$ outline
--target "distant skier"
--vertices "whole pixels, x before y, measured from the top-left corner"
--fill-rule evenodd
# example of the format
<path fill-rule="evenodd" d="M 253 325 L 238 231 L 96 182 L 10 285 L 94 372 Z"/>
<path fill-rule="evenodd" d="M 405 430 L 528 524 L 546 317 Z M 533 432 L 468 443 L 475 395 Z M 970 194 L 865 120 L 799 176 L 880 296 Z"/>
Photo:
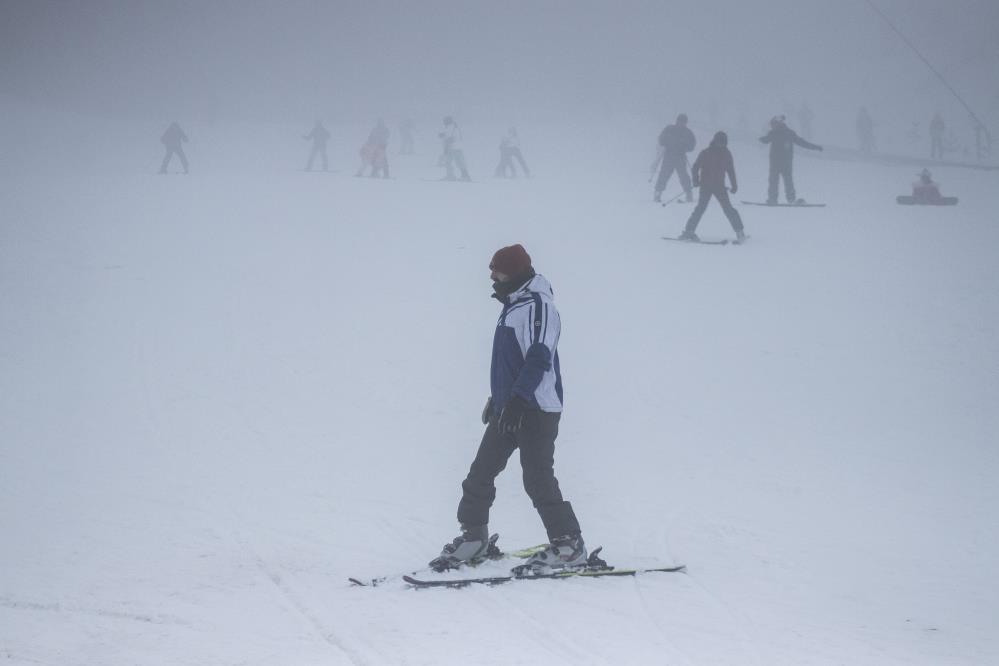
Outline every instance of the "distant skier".
<path fill-rule="evenodd" d="M 530 172 L 523 157 L 520 147 L 519 137 L 515 127 L 510 127 L 506 135 L 501 138 L 500 147 L 500 161 L 495 172 L 495 177 L 517 177 L 517 170 L 512 160 L 516 159 L 524 172 L 525 177 L 530 177 Z"/>
<path fill-rule="evenodd" d="M 411 155 L 415 153 L 414 144 L 415 123 L 412 119 L 408 118 L 401 122 L 399 127 L 400 141 L 400 147 L 399 154 L 404 155 Z"/>
<path fill-rule="evenodd" d="M 797 202 L 796 194 L 793 180 L 793 161 L 794 145 L 813 150 L 821 151 L 822 147 L 805 140 L 800 137 L 786 125 L 784 116 L 776 116 L 770 120 L 770 131 L 758 140 L 765 144 L 770 144 L 769 161 L 770 161 L 769 182 L 767 204 L 773 205 L 777 204 L 780 179 L 783 178 L 786 198 L 789 203 Z"/>
<path fill-rule="evenodd" d="M 729 193 L 735 194 L 738 190 L 732 154 L 727 147 L 728 138 L 725 132 L 719 131 L 714 136 L 708 148 L 701 151 L 692 167 L 693 186 L 699 187 L 699 200 L 680 237 L 681 240 L 700 241 L 696 234 L 696 229 L 703 214 L 712 197 L 717 199 L 737 236 L 737 243 L 745 240 L 744 228 L 740 215 L 730 202 Z M 726 190 L 725 181 L 726 174 L 731 184 L 730 190 Z"/>
<path fill-rule="evenodd" d="M 861 107 L 858 113 L 856 121 L 856 131 L 858 139 L 860 152 L 865 155 L 870 155 L 874 153 L 876 149 L 874 133 L 874 122 L 866 107 Z"/>
<path fill-rule="evenodd" d="M 669 125 L 664 128 L 659 137 L 659 144 L 664 149 L 658 178 L 655 185 L 654 194 L 654 201 L 659 202 L 672 173 L 676 171 L 686 197 L 686 201 L 692 201 L 692 192 L 690 178 L 687 169 L 687 153 L 691 152 L 696 147 L 696 139 L 693 133 L 687 126 L 688 119 L 686 114 L 680 113 L 677 118 L 675 124 Z"/>
<path fill-rule="evenodd" d="M 312 141 L 312 147 L 305 171 L 312 171 L 314 161 L 317 156 L 321 157 L 323 171 L 328 171 L 327 143 L 330 137 L 330 133 L 324 126 L 321 120 L 317 120 L 315 125 L 309 133 L 303 136 L 303 139 Z"/>
<path fill-rule="evenodd" d="M 918 174 L 919 180 L 913 183 L 913 189 L 912 198 L 916 203 L 933 204 L 939 203 L 943 198 L 939 189 L 939 185 L 933 181 L 931 172 L 925 168 Z"/>
<path fill-rule="evenodd" d="M 457 514 L 462 532 L 429 565 L 436 570 L 452 568 L 485 555 L 489 544 L 489 512 L 496 495 L 495 479 L 505 467 L 510 456 L 518 449 L 525 488 L 539 514 L 549 539 L 547 547 L 527 560 L 524 566 L 537 572 L 581 566 L 587 562 L 587 551 L 571 504 L 564 500 L 553 470 L 555 444 L 562 408 L 562 385 L 557 345 L 561 330 L 560 317 L 553 301 L 553 291 L 545 277 L 535 272 L 525 248 L 518 244 L 498 249 L 489 265 L 496 299 L 503 305 L 493 339 L 490 396 L 481 415 L 486 428 L 474 460 L 464 481 Z"/>
<path fill-rule="evenodd" d="M 931 159 L 943 160 L 944 154 L 944 146 L 945 124 L 940 114 L 936 112 L 931 121 L 929 127 L 929 131 L 931 142 Z"/>
<path fill-rule="evenodd" d="M 160 140 L 166 148 L 166 152 L 160 167 L 159 174 L 167 174 L 168 166 L 174 154 L 178 156 L 185 174 L 189 173 L 189 166 L 187 158 L 184 152 L 182 144 L 188 142 L 188 137 L 175 120 L 168 127 L 162 135 Z"/>
<path fill-rule="evenodd" d="M 444 129 L 439 135 L 443 144 L 443 159 L 446 170 L 446 180 L 456 180 L 455 173 L 455 166 L 461 173 L 461 179 L 465 181 L 471 180 L 467 168 L 462 147 L 462 136 L 460 128 L 451 116 L 446 116 L 443 120 Z"/>
<path fill-rule="evenodd" d="M 387 156 L 387 148 L 390 132 L 384 120 L 379 118 L 375 126 L 371 131 L 367 140 L 360 150 L 362 164 L 355 176 L 362 176 L 365 168 L 370 167 L 372 172 L 368 175 L 373 178 L 380 174 L 384 178 L 389 178 L 389 166 Z"/>

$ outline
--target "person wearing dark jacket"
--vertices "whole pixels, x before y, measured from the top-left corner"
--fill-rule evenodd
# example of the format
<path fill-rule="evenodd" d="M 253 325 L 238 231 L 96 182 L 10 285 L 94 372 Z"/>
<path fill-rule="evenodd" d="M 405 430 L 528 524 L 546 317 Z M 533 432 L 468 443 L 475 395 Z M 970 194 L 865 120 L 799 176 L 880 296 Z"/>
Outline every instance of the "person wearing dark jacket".
<path fill-rule="evenodd" d="M 770 131 L 759 140 L 765 144 L 770 144 L 769 158 L 770 162 L 769 183 L 767 203 L 773 205 L 777 203 L 779 182 L 783 177 L 786 197 L 789 204 L 797 201 L 793 179 L 793 161 L 794 145 L 813 150 L 822 151 L 822 147 L 803 139 L 786 125 L 784 116 L 772 118 L 770 125 Z"/>
<path fill-rule="evenodd" d="M 731 184 L 730 192 L 734 194 L 738 189 L 732 154 L 727 147 L 728 138 L 725 132 L 719 131 L 714 136 L 709 146 L 699 154 L 692 167 L 693 186 L 699 187 L 699 200 L 686 224 L 685 231 L 680 235 L 681 240 L 700 241 L 695 232 L 696 228 L 712 196 L 718 199 L 726 216 L 737 235 L 737 242 L 745 241 L 744 228 L 739 213 L 731 204 L 725 184 L 726 174 Z"/>
<path fill-rule="evenodd" d="M 328 171 L 328 166 L 327 143 L 330 137 L 330 133 L 324 126 L 321 120 L 317 120 L 315 125 L 311 131 L 307 134 L 303 135 L 303 139 L 312 141 L 312 147 L 305 170 L 312 171 L 314 161 L 317 156 L 321 158 L 323 171 Z"/>
<path fill-rule="evenodd" d="M 161 174 L 166 174 L 168 167 L 173 155 L 176 154 L 180 160 L 185 174 L 189 173 L 189 165 L 182 144 L 188 141 L 187 136 L 176 121 L 173 121 L 161 136 L 161 142 L 165 146 L 166 150 L 159 172 Z"/>
<path fill-rule="evenodd" d="M 493 339 L 490 385 L 492 391 L 481 416 L 486 428 L 474 460 L 462 485 L 462 496 L 456 513 L 462 531 L 429 565 L 437 571 L 453 568 L 485 556 L 490 544 L 488 528 L 489 511 L 496 494 L 495 479 L 505 467 L 510 456 L 519 448 L 524 487 L 538 512 L 549 538 L 549 544 L 522 565 L 527 571 L 542 572 L 585 565 L 588 557 L 579 524 L 570 503 L 564 500 L 553 470 L 554 450 L 562 408 L 562 384 L 557 346 L 561 331 L 560 317 L 553 300 L 553 291 L 545 277 L 535 272 L 525 248 L 518 244 L 497 250 L 490 263 L 495 298 L 503 305 Z"/>
<path fill-rule="evenodd" d="M 687 126 L 688 119 L 686 114 L 678 114 L 676 124 L 665 126 L 659 137 L 659 143 L 663 152 L 659 174 L 655 187 L 654 196 L 654 201 L 659 202 L 673 172 L 676 171 L 682 187 L 686 196 L 686 201 L 692 201 L 692 191 L 690 179 L 687 170 L 687 153 L 691 152 L 696 146 L 696 139 L 693 133 Z"/>

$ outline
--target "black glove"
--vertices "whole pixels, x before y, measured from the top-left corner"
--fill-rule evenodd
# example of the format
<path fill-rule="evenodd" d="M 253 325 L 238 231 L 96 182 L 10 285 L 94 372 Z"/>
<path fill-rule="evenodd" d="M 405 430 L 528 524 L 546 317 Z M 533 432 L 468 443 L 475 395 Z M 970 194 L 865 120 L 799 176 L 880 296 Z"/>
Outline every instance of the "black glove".
<path fill-rule="evenodd" d="M 733 183 L 730 189 L 730 193 L 734 194 L 736 193 L 738 189 L 737 185 Z"/>
<path fill-rule="evenodd" d="M 497 426 L 501 433 L 506 434 L 516 433 L 521 428 L 525 412 L 528 406 L 525 400 L 517 395 L 512 395 L 508 400 L 501 413 L 499 419 Z"/>
<path fill-rule="evenodd" d="M 488 423 L 491 415 L 492 401 L 492 397 L 490 396 L 488 397 L 481 415 L 481 420 L 484 425 Z"/>

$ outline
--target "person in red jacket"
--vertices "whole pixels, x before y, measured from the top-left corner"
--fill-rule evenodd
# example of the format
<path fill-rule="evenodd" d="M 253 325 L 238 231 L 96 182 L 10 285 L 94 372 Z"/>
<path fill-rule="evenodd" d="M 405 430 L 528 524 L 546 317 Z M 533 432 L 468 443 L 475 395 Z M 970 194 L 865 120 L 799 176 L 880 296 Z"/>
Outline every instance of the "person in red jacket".
<path fill-rule="evenodd" d="M 727 174 L 731 184 L 730 191 L 734 194 L 737 190 L 737 183 L 732 154 L 727 147 L 728 138 L 725 132 L 719 131 L 714 136 L 708 148 L 701 151 L 692 167 L 692 175 L 693 185 L 700 188 L 698 202 L 688 221 L 679 239 L 693 241 L 700 241 L 695 232 L 698 224 L 712 196 L 718 199 L 726 216 L 737 235 L 737 242 L 741 242 L 745 239 L 744 228 L 740 215 L 732 205 L 725 184 L 725 178 Z"/>

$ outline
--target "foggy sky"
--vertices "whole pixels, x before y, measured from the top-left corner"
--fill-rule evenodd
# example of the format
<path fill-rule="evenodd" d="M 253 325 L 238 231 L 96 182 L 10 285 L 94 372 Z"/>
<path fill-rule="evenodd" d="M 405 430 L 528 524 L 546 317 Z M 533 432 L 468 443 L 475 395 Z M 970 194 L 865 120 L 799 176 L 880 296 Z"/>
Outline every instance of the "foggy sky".
<path fill-rule="evenodd" d="M 65 2 L 2 0 L 0 14 L 0 96 L 65 109 L 106 114 L 255 119 L 316 117 L 347 118 L 447 112 L 566 115 L 625 113 L 651 114 L 717 108 L 722 115 L 751 114 L 754 126 L 773 113 L 791 110 L 807 100 L 820 118 L 823 108 L 852 114 L 860 104 L 870 106 L 876 115 L 903 114 L 924 117 L 938 109 L 966 117 L 944 88 L 863 1 L 775 0 L 766 1 L 492 2 L 417 1 L 173 2 L 158 0 Z M 999 3 L 992 0 L 933 1 L 875 0 L 999 135 Z"/>

